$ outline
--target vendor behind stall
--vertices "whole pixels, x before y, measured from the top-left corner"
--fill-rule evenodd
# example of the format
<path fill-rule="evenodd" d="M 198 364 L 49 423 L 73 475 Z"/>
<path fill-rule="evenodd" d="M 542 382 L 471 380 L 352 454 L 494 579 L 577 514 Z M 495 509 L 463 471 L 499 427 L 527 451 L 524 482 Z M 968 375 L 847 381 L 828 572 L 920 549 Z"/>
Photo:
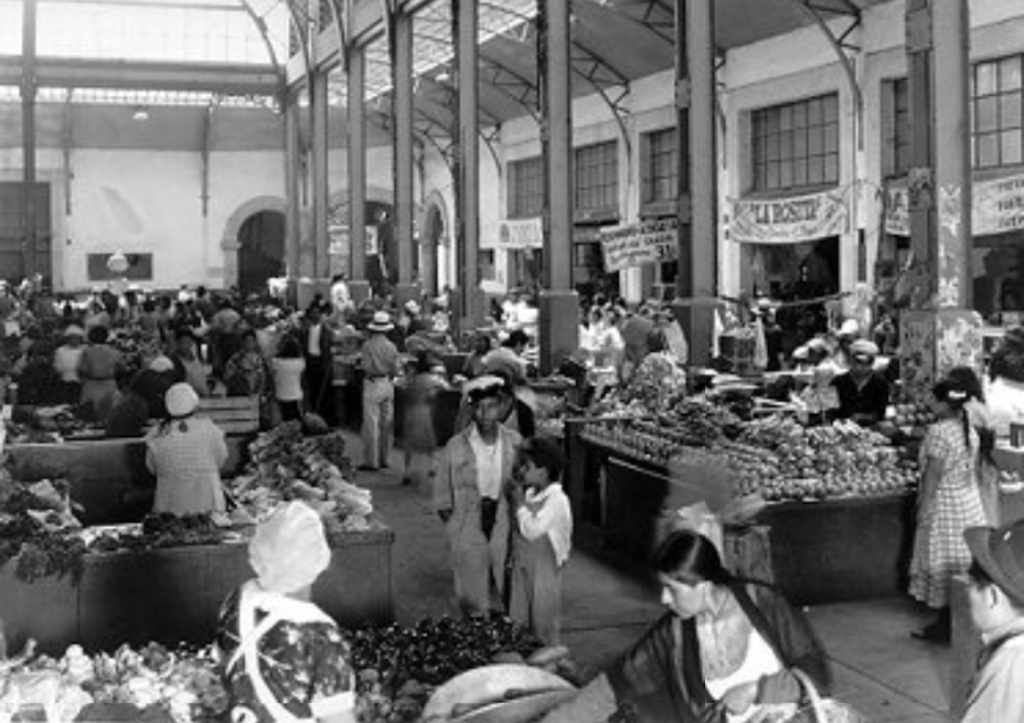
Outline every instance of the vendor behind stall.
<path fill-rule="evenodd" d="M 319 515 L 301 501 L 293 501 L 282 506 L 273 516 L 258 526 L 249 546 L 249 561 L 257 576 L 224 600 L 215 643 L 224 663 L 224 677 L 231 702 L 230 720 L 252 723 L 278 723 L 288 721 L 347 723 L 355 721 L 355 677 L 350 662 L 350 651 L 336 623 L 310 600 L 312 585 L 331 562 L 331 553 Z"/>
<path fill-rule="evenodd" d="M 165 400 L 168 417 L 145 437 L 147 466 L 156 477 L 156 491 L 153 512 L 183 516 L 225 510 L 225 501 L 219 471 L 227 459 L 228 453 L 223 431 L 209 418 L 194 416 L 199 404 L 199 398 L 192 386 L 185 382 L 174 384 L 168 391 Z"/>
<path fill-rule="evenodd" d="M 849 371 L 836 377 L 832 383 L 839 395 L 839 406 L 837 417 L 841 419 L 850 419 L 862 426 L 872 426 L 884 420 L 890 393 L 889 384 L 883 376 L 874 370 L 874 364 L 879 351 L 877 345 L 867 340 L 857 340 L 852 343 L 849 348 L 851 366 Z"/>

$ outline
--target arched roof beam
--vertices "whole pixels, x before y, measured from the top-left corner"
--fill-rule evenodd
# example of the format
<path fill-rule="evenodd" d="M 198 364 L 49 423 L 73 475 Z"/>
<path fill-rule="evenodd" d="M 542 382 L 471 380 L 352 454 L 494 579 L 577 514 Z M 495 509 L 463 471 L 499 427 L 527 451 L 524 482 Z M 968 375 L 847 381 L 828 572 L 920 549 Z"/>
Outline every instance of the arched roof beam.
<path fill-rule="evenodd" d="M 501 63 L 485 55 L 482 50 L 478 50 L 478 58 L 482 71 L 485 75 L 486 83 L 512 100 L 525 110 L 533 119 L 536 123 L 540 124 L 539 103 L 539 93 L 536 84 L 525 78 Z"/>
<path fill-rule="evenodd" d="M 289 15 L 298 35 L 300 42 L 304 68 L 307 82 L 313 68 L 313 64 L 310 50 L 309 33 L 309 23 L 310 19 L 307 12 L 300 13 L 297 8 L 297 0 L 284 0 L 288 9 Z"/>
<path fill-rule="evenodd" d="M 286 73 L 277 55 L 270 37 L 265 15 L 258 14 L 249 0 L 240 0 L 245 11 L 255 25 L 266 47 L 268 55 L 275 70 L 280 79 L 280 87 L 275 97 L 278 110 L 282 111 L 284 106 L 286 87 Z"/>
<path fill-rule="evenodd" d="M 618 126 L 626 151 L 628 167 L 632 168 L 632 144 L 626 123 L 629 113 L 624 102 L 630 93 L 629 79 L 597 54 L 574 40 L 572 44 L 571 52 L 573 71 L 593 88 L 610 110 Z"/>
<path fill-rule="evenodd" d="M 862 150 L 864 145 L 863 130 L 864 101 L 854 62 L 854 57 L 862 48 L 849 42 L 850 35 L 861 26 L 861 15 L 860 8 L 849 0 L 831 0 L 832 4 L 823 4 L 824 0 L 790 0 L 801 8 L 814 22 L 831 46 L 844 71 L 854 104 L 857 147 Z M 850 24 L 837 34 L 828 23 L 839 17 L 846 17 Z"/>

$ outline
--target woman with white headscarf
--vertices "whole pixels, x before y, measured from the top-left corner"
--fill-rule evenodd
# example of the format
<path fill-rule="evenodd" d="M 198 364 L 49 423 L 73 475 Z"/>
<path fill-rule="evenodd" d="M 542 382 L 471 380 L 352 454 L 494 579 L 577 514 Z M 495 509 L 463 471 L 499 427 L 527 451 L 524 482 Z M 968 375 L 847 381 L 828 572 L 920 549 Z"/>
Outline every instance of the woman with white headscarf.
<path fill-rule="evenodd" d="M 249 546 L 249 561 L 257 576 L 226 598 L 220 613 L 216 642 L 224 667 L 223 675 L 231 702 L 231 720 L 249 723 L 355 723 L 355 681 L 348 648 L 336 623 L 310 600 L 313 583 L 330 564 L 331 554 L 318 513 L 300 501 L 291 501 L 258 526 Z"/>
<path fill-rule="evenodd" d="M 156 477 L 156 490 L 153 512 L 184 516 L 225 510 L 225 500 L 221 484 L 220 471 L 228 456 L 224 433 L 210 418 L 196 416 L 200 398 L 188 382 L 179 382 L 170 387 L 165 395 L 167 417 L 145 437 L 147 467 Z"/>

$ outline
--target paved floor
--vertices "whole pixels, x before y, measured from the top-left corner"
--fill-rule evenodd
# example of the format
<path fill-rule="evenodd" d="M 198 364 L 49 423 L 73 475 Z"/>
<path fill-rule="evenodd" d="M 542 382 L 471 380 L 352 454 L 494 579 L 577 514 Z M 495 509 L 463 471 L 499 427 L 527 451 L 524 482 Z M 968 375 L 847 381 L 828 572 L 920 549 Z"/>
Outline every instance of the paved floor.
<path fill-rule="evenodd" d="M 807 610 L 832 660 L 836 683 L 834 694 L 863 711 L 874 723 L 948 723 L 950 649 L 913 640 L 908 633 L 926 622 L 924 614 L 907 599 L 884 599 L 864 602 L 818 606 Z M 447 564 L 447 551 L 441 523 L 430 507 L 427 492 L 401 486 L 401 454 L 393 454 L 390 469 L 377 473 L 359 473 L 356 482 L 373 490 L 375 507 L 397 534 L 392 563 L 396 617 L 404 624 L 423 617 L 455 613 L 451 577 Z M 596 672 L 636 639 L 662 611 L 656 591 L 577 549 L 569 563 L 564 581 L 564 635 L 576 661 L 587 671 Z M 361 444 L 353 434 L 350 446 L 352 458 L 358 461 Z"/>

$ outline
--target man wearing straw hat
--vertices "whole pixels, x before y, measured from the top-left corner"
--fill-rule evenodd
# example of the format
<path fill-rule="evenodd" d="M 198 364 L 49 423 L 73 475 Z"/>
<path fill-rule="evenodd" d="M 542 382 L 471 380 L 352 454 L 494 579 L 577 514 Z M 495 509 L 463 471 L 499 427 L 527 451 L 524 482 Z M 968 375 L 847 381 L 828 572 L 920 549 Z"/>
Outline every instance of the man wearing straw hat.
<path fill-rule="evenodd" d="M 395 328 L 390 316 L 386 311 L 376 311 L 367 327 L 370 337 L 361 348 L 361 364 L 363 375 L 363 414 L 362 433 L 364 452 L 364 463 L 358 468 L 365 471 L 374 471 L 387 466 L 393 438 L 394 396 L 395 392 L 393 381 L 399 374 L 399 357 L 397 349 L 386 335 Z"/>
<path fill-rule="evenodd" d="M 972 565 L 969 570 L 968 605 L 972 621 L 981 634 L 983 647 L 979 660 L 979 669 L 973 681 L 962 723 L 991 723 L 995 721 L 1024 721 L 1024 595 L 1024 520 L 998 528 L 978 527 L 965 530 L 964 537 L 972 556 Z"/>

